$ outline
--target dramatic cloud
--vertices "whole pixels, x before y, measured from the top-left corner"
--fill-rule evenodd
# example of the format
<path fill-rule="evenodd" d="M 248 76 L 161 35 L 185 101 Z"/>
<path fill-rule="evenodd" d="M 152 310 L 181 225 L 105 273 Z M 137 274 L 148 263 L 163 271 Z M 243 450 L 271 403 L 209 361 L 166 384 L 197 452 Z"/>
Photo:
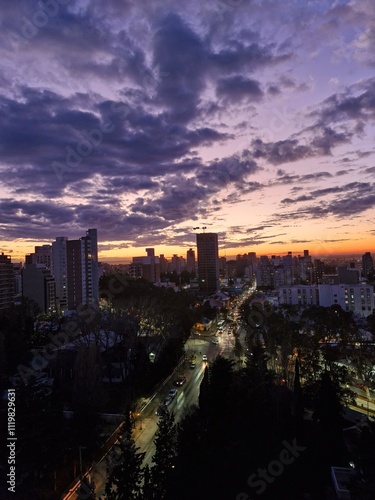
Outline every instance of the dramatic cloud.
<path fill-rule="evenodd" d="M 102 256 L 130 256 L 145 246 L 177 246 L 195 245 L 191 228 L 203 224 L 223 237 L 222 248 L 249 250 L 253 245 L 265 252 L 310 242 L 339 238 L 323 238 L 316 234 L 336 219 L 357 219 L 351 235 L 375 247 L 366 226 L 375 214 L 374 195 L 375 79 L 372 74 L 375 61 L 375 16 L 372 2 L 365 0 L 284 1 L 200 2 L 196 0 L 179 4 L 171 0 L 156 0 L 143 2 L 78 0 L 44 3 L 37 0 L 1 1 L 2 15 L 0 37 L 0 225 L 1 247 L 21 258 L 17 244 L 52 241 L 57 235 L 78 236 L 88 227 L 97 227 Z"/>

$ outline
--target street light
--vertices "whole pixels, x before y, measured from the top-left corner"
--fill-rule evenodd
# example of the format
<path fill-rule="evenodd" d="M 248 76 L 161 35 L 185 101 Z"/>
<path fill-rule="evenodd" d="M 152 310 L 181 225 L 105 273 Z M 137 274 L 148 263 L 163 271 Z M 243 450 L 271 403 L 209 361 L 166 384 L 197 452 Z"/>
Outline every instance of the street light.
<path fill-rule="evenodd" d="M 81 451 L 82 449 L 86 449 L 87 448 L 83 446 L 79 446 L 79 452 L 80 468 L 80 478 L 82 479 L 83 474 L 82 471 L 82 456 Z"/>

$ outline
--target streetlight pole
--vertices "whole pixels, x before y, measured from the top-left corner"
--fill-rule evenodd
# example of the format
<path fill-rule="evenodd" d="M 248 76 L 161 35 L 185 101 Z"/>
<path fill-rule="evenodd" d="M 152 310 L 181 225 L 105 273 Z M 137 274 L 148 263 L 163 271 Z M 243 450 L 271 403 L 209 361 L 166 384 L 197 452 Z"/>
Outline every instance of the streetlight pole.
<path fill-rule="evenodd" d="M 79 446 L 79 453 L 80 469 L 80 476 L 81 480 L 83 476 L 82 465 L 82 458 L 81 449 L 86 447 Z"/>

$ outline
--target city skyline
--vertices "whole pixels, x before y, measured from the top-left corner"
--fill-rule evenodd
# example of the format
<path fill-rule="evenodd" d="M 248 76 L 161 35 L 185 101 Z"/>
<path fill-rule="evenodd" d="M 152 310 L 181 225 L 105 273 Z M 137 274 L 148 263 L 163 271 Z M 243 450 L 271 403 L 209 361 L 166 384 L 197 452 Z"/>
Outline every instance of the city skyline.
<path fill-rule="evenodd" d="M 0 53 L 2 62 L 0 132 L 0 251 L 12 257 L 12 262 L 20 261 L 38 245 L 48 244 L 57 237 L 78 238 L 84 227 L 98 228 L 98 253 L 100 262 L 122 262 L 144 254 L 144 248 L 155 248 L 155 255 L 183 255 L 195 245 L 196 233 L 203 230 L 218 234 L 220 257 L 254 252 L 258 255 L 298 255 L 308 248 L 312 256 L 375 253 L 375 203 L 374 178 L 375 58 L 375 13 L 370 0 L 319 0 L 307 3 L 296 0 L 227 0 L 202 3 L 195 0 L 182 6 L 172 1 L 147 1 L 139 5 L 115 0 L 94 2 L 51 0 L 45 4 L 37 1 L 2 4 L 2 30 L 0 34 Z"/>

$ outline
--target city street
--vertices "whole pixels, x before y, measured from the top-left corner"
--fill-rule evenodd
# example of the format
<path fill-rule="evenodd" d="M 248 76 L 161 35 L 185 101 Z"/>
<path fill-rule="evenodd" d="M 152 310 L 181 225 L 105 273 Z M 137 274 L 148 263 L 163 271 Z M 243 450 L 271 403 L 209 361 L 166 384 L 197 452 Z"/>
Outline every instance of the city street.
<path fill-rule="evenodd" d="M 179 420 L 187 409 L 198 402 L 199 390 L 200 383 L 203 377 L 206 362 L 202 361 L 202 354 L 208 355 L 208 360 L 212 360 L 219 352 L 216 346 L 210 344 L 210 340 L 198 339 L 190 339 L 186 345 L 186 350 L 187 356 L 183 363 L 166 382 L 157 394 L 152 397 L 150 403 L 145 407 L 136 421 L 133 433 L 133 438 L 140 452 L 145 452 L 144 464 L 152 465 L 152 457 L 155 451 L 155 447 L 154 440 L 157 429 L 157 423 L 159 418 L 155 413 L 157 409 L 162 403 L 171 388 L 176 388 L 174 382 L 178 376 L 182 374 L 186 376 L 186 381 L 183 386 L 177 388 L 177 394 L 168 407 L 169 412 L 174 412 L 176 422 Z M 96 486 L 96 492 L 97 496 L 103 495 L 107 476 L 106 478 L 107 459 L 103 458 L 92 470 L 90 475 Z M 196 355 L 197 363 L 194 369 L 189 369 L 189 359 L 194 354 Z M 114 452 L 109 452 L 109 456 Z M 67 499 L 71 497 L 64 497 Z"/>

